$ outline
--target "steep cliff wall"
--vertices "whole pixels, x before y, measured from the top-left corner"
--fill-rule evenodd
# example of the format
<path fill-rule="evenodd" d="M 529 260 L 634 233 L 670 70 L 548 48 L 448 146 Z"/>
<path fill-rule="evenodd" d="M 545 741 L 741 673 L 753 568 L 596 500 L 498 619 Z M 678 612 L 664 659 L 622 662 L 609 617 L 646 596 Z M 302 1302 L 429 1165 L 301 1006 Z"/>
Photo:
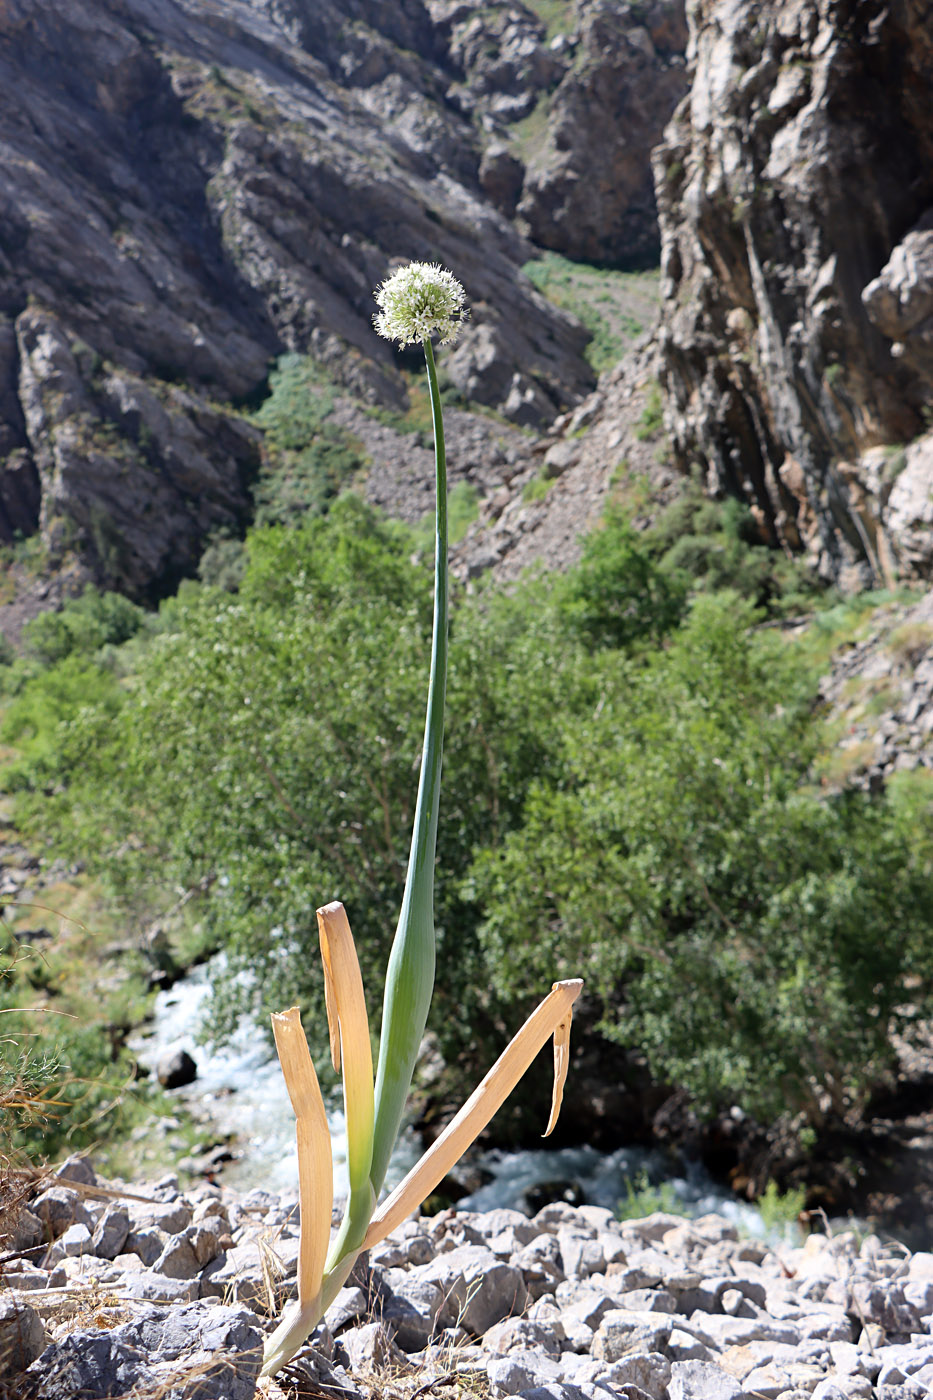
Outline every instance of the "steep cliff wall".
<path fill-rule="evenodd" d="M 544 426 L 593 385 L 582 327 L 543 298 L 519 270 L 533 253 L 529 230 L 547 246 L 606 260 L 640 257 L 658 239 L 649 179 L 648 150 L 684 87 L 682 0 L 576 0 L 563 6 L 451 0 L 68 0 L 54 6 L 7 0 L 0 7 L 0 289 L 0 543 L 40 529 L 52 569 L 71 559 L 86 576 L 137 595 L 166 590 L 193 567 L 210 532 L 243 526 L 261 453 L 260 437 L 235 407 L 261 394 L 271 359 L 286 349 L 311 353 L 359 400 L 398 408 L 407 396 L 398 355 L 371 333 L 372 290 L 396 258 L 439 260 L 454 268 L 469 290 L 473 320 L 444 367 L 461 394 L 525 426 Z M 534 114 L 540 141 L 524 149 L 522 120 Z"/>
<path fill-rule="evenodd" d="M 933 452 L 922 434 L 930 413 L 933 276 L 933 9 L 927 0 L 785 0 L 750 5 L 739 0 L 692 0 L 688 5 L 692 86 L 654 156 L 663 249 L 661 376 L 668 400 L 668 425 L 681 466 L 699 465 L 713 490 L 740 493 L 754 506 L 766 538 L 792 549 L 807 548 L 824 574 L 851 586 L 900 575 L 929 575 L 933 564 L 929 494 L 933 481 Z"/>

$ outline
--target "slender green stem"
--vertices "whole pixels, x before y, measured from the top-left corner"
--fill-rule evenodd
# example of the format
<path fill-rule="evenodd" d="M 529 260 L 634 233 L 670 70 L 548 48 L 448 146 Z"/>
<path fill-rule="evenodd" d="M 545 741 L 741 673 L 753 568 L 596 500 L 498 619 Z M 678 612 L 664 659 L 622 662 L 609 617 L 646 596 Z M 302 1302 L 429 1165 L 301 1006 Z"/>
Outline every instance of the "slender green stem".
<path fill-rule="evenodd" d="M 436 496 L 435 581 L 432 650 L 422 761 L 408 870 L 398 926 L 388 965 L 375 1093 L 376 1107 L 371 1180 L 376 1197 L 381 1189 L 390 1156 L 396 1142 L 433 993 L 435 952 L 433 894 L 443 743 L 448 634 L 448 550 L 446 458 L 441 404 L 432 346 L 426 338 L 424 346 L 435 439 Z"/>

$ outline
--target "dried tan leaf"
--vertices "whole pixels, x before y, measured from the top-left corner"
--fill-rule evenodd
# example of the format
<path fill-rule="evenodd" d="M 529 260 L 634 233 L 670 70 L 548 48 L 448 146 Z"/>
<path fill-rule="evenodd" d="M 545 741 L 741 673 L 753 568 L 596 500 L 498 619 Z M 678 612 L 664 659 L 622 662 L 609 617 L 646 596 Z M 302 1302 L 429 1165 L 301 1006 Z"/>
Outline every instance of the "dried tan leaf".
<path fill-rule="evenodd" d="M 337 901 L 316 910 L 324 972 L 333 1063 L 338 1070 L 342 1062 L 348 1145 L 348 1170 L 352 1188 L 358 1188 L 368 1181 L 371 1168 L 374 1114 L 374 1084 L 371 1042 L 362 980 L 355 946 L 344 906 Z"/>
<path fill-rule="evenodd" d="M 290 1099 L 295 1113 L 299 1174 L 300 1230 L 298 1273 L 298 1299 L 301 1309 L 310 1304 L 320 1293 L 329 1240 L 333 1202 L 333 1170 L 330 1134 L 318 1081 L 301 1023 L 299 1008 L 294 1007 L 283 1013 L 272 1014 L 272 1022 L 276 1046 Z"/>
<path fill-rule="evenodd" d="M 531 1015 L 445 1130 L 374 1215 L 361 1248 L 370 1248 L 386 1236 L 430 1194 L 481 1132 L 530 1065 L 548 1038 L 566 1024 L 565 1048 L 569 1037 L 571 1009 L 583 986 L 582 979 L 554 983 L 551 992 Z M 560 1066 L 562 1075 L 566 1075 L 566 1053 Z M 553 1105 L 549 1132 L 557 1118 Z M 555 1091 L 557 1107 L 560 1103 L 560 1093 Z"/>

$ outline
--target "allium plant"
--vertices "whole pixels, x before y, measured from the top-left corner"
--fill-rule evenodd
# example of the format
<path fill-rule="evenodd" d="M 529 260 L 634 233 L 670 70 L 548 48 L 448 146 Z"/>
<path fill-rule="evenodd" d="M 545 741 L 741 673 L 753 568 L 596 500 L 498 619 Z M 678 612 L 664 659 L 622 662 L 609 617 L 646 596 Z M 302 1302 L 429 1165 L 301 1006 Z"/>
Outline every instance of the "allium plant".
<path fill-rule="evenodd" d="M 400 1127 L 433 992 L 435 957 L 433 889 L 441 775 L 447 658 L 448 597 L 446 459 L 441 406 L 431 337 L 436 334 L 441 344 L 454 340 L 466 315 L 464 290 L 451 273 L 434 264 L 412 263 L 394 273 L 377 290 L 376 330 L 388 339 L 423 345 L 431 399 L 436 462 L 436 537 L 433 635 L 423 750 L 410 855 L 399 920 L 387 967 L 379 1057 L 374 1082 L 370 1035 L 360 970 L 345 910 L 336 901 L 317 910 L 332 1060 L 344 1083 L 349 1193 L 342 1224 L 332 1244 L 329 1239 L 333 1201 L 332 1151 L 323 1101 L 297 1007 L 272 1017 L 276 1045 L 297 1122 L 300 1213 L 298 1293 L 265 1345 L 262 1375 L 273 1375 L 295 1355 L 342 1287 L 360 1253 L 379 1242 L 423 1202 L 476 1138 L 551 1036 L 554 1040 L 554 1088 L 546 1137 L 556 1124 L 567 1072 L 572 1006 L 582 987 L 582 980 L 556 982 L 445 1130 L 377 1210 L 376 1205 Z"/>

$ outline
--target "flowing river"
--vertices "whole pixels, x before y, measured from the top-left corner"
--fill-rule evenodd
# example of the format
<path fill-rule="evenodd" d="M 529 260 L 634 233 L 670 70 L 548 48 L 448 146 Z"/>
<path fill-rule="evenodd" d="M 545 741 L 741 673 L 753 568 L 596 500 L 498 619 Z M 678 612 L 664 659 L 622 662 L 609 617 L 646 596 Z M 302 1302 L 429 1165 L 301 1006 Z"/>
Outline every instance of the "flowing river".
<path fill-rule="evenodd" d="M 294 1117 L 275 1053 L 254 1025 L 243 1026 L 228 1046 L 209 1048 L 197 1041 L 209 990 L 209 964 L 196 969 L 156 998 L 153 1021 L 131 1043 L 140 1063 L 154 1071 L 165 1055 L 186 1049 L 198 1064 L 198 1079 L 173 1094 L 218 1136 L 234 1135 L 236 1160 L 222 1167 L 219 1178 L 236 1189 L 296 1190 L 297 1182 Z M 475 1192 L 457 1202 L 461 1208 L 482 1210 L 521 1204 L 531 1191 L 560 1193 L 572 1183 L 573 1199 L 615 1209 L 639 1185 L 650 1180 L 664 1205 L 690 1217 L 716 1211 L 754 1235 L 766 1232 L 758 1211 L 715 1185 L 699 1164 L 683 1163 L 679 1173 L 660 1178 L 666 1159 L 641 1147 L 623 1147 L 608 1155 L 584 1146 L 572 1148 L 484 1153 L 471 1159 L 488 1181 Z M 332 1107 L 329 1112 L 334 1155 L 334 1197 L 347 1194 L 344 1115 Z M 410 1132 L 402 1137 L 391 1164 L 386 1185 L 394 1185 L 417 1157 L 417 1142 Z"/>

